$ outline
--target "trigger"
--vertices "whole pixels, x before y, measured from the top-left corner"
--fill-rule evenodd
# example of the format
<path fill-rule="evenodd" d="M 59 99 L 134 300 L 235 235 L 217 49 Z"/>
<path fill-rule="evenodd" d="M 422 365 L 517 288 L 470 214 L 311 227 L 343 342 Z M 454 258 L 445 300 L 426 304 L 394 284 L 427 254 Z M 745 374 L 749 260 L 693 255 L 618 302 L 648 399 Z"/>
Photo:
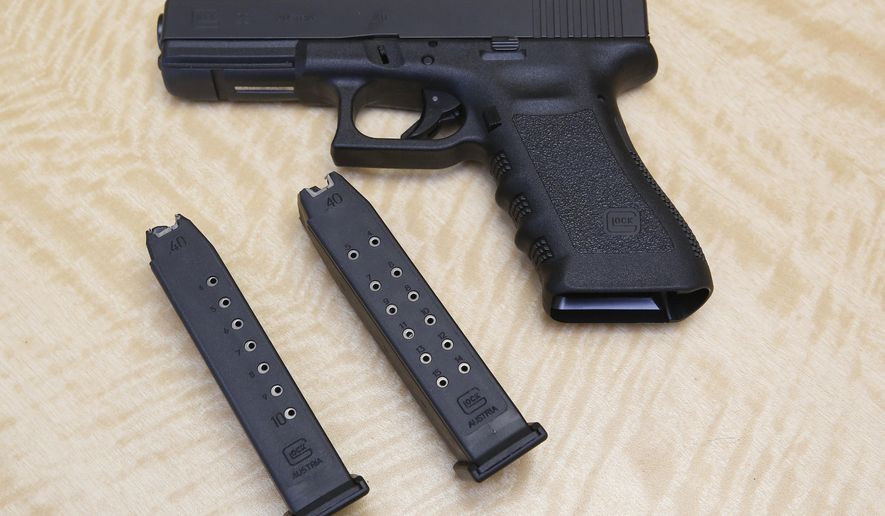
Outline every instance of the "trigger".
<path fill-rule="evenodd" d="M 460 119 L 462 115 L 461 103 L 454 96 L 440 91 L 423 90 L 423 111 L 418 121 L 403 133 L 402 139 L 432 139 L 439 130 L 443 123 Z"/>

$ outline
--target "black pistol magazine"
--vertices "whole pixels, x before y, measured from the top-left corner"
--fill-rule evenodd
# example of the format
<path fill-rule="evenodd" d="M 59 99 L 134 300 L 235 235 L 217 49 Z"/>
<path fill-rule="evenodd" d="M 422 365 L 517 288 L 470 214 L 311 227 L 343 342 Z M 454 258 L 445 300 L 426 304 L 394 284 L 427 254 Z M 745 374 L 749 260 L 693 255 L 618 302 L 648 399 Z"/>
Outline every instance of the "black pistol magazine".
<path fill-rule="evenodd" d="M 338 173 L 327 176 L 328 187 L 302 190 L 299 196 L 299 208 L 302 222 L 325 262 L 348 298 L 439 431 L 475 480 L 482 481 L 523 455 L 546 439 L 547 435 L 540 423 L 528 424 L 406 254 L 372 206 Z"/>
<path fill-rule="evenodd" d="M 147 245 L 151 259 L 151 267 L 289 507 L 295 515 L 323 515 L 335 512 L 366 494 L 369 488 L 363 479 L 348 472 L 341 460 L 215 249 L 197 228 L 185 217 L 177 215 L 175 225 L 155 227 L 147 232 Z"/>

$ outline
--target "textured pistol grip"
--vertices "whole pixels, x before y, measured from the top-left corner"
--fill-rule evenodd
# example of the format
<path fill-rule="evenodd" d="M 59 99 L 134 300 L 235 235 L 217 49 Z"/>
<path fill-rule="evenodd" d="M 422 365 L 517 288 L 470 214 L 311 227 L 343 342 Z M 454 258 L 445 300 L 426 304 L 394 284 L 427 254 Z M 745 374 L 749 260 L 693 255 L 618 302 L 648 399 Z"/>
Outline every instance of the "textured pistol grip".
<path fill-rule="evenodd" d="M 511 128 L 502 127 L 501 150 L 492 156 L 491 170 L 499 185 L 495 198 L 517 224 L 516 245 L 527 254 L 542 276 L 544 306 L 554 319 L 566 322 L 661 322 L 683 319 L 699 308 L 712 293 L 712 280 L 704 255 L 688 225 L 646 169 L 627 138 L 616 109 L 599 98 L 586 109 L 564 114 L 514 114 Z"/>

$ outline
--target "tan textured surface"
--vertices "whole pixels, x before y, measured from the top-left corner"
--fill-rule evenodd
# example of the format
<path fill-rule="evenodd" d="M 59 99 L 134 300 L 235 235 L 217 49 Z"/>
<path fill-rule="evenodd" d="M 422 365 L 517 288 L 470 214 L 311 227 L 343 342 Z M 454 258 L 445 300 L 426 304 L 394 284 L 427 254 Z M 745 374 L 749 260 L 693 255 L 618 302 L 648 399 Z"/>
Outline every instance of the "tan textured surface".
<path fill-rule="evenodd" d="M 542 421 L 552 437 L 529 456 L 483 485 L 455 480 L 447 450 L 337 290 L 297 220 L 295 195 L 333 168 L 327 149 L 334 129 L 333 111 L 281 105 L 192 105 L 167 96 L 157 71 L 153 24 L 162 2 L 4 0 L 0 25 L 0 412 L 0 513 L 282 513 L 283 504 L 148 267 L 143 230 L 185 212 L 213 239 L 350 469 L 365 476 L 373 491 L 348 513 L 563 512 L 881 513 L 885 481 L 885 266 L 885 145 L 885 50 L 881 30 L 885 12 L 882 2 L 650 0 L 650 19 L 662 69 L 654 82 L 622 99 L 622 110 L 639 152 L 695 230 L 708 255 L 718 289 L 706 307 L 687 322 L 670 326 L 561 326 L 542 315 L 534 271 L 512 244 L 513 224 L 493 202 L 493 183 L 481 167 L 465 164 L 443 172 L 353 172 L 349 177 L 375 204 L 528 419 Z M 374 130 L 390 130 L 405 119 L 386 114 L 366 121 Z"/>

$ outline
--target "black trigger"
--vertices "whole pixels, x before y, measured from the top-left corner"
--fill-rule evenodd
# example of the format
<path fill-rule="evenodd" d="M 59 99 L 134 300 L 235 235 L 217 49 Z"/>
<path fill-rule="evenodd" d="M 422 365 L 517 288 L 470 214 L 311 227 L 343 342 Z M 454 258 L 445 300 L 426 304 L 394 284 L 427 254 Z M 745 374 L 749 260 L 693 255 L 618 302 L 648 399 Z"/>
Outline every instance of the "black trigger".
<path fill-rule="evenodd" d="M 403 133 L 402 139 L 432 139 L 439 130 L 443 123 L 458 120 L 462 115 L 461 103 L 454 96 L 440 91 L 424 90 L 423 95 L 423 111 L 418 121 Z"/>

